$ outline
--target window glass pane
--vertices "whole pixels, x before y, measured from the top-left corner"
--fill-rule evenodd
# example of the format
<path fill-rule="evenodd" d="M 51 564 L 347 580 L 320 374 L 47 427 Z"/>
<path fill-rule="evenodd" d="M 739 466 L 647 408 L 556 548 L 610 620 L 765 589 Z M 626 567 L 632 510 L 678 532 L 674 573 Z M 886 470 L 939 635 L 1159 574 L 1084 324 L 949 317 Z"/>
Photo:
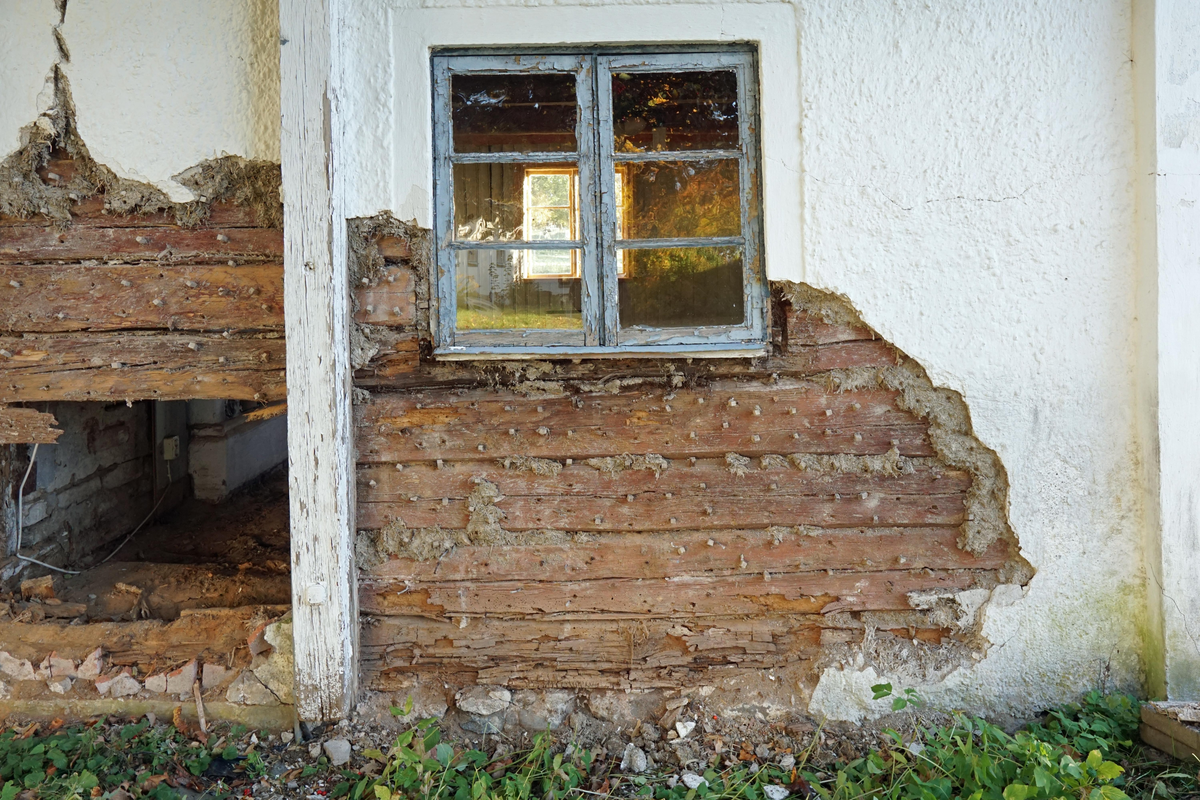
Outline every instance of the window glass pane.
<path fill-rule="evenodd" d="M 739 145 L 737 89 L 736 73 L 732 71 L 695 71 L 688 72 L 614 73 L 612 79 L 614 146 L 616 152 L 711 149 L 737 149 Z"/>
<path fill-rule="evenodd" d="M 485 75 L 459 74 L 451 75 L 451 101 L 454 151 L 460 153 L 512 151 L 521 152 L 546 151 L 574 151 L 577 147 L 575 131 L 577 116 L 576 75 L 568 73 L 533 74 L 510 73 Z"/>
<path fill-rule="evenodd" d="M 554 250 L 481 250 L 459 251 L 456 255 L 457 330 L 520 329 L 582 329 L 581 288 L 579 279 L 538 277 L 547 273 L 568 273 L 578 260 L 578 251 L 569 249 Z"/>
<path fill-rule="evenodd" d="M 735 159 L 694 162 L 639 162 L 618 165 L 616 185 L 621 188 L 618 198 L 618 235 L 630 239 L 737 236 L 741 233 L 738 163 Z"/>
<path fill-rule="evenodd" d="M 619 282 L 619 315 L 622 328 L 641 327 L 668 328 L 743 324 L 745 318 L 742 259 L 741 247 L 725 247 L 630 249 L 622 251 L 626 274 Z"/>
<path fill-rule="evenodd" d="M 578 239 L 579 226 L 579 193 L 577 168 L 570 164 L 544 165 L 478 163 L 453 166 L 455 235 L 456 240 L 475 241 L 497 240 L 504 241 L 551 239 L 560 240 Z"/>

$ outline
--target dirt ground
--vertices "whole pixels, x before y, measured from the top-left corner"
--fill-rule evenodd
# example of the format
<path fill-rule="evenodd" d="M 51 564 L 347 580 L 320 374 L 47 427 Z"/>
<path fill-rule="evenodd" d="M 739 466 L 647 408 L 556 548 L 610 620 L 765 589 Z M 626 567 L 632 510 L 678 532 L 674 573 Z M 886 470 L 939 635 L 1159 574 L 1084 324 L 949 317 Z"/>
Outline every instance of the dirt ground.
<path fill-rule="evenodd" d="M 175 621 L 184 610 L 289 604 L 290 594 L 287 480 L 286 471 L 279 468 L 217 506 L 191 498 L 148 526 L 118 550 L 108 562 L 94 565 L 78 575 L 57 577 L 51 601 L 29 602 L 18 595 L 6 598 L 11 618 L 24 622 L 39 622 L 46 618 L 79 620 L 85 622 L 118 622 L 154 619 Z M 112 552 L 111 544 L 98 557 Z"/>

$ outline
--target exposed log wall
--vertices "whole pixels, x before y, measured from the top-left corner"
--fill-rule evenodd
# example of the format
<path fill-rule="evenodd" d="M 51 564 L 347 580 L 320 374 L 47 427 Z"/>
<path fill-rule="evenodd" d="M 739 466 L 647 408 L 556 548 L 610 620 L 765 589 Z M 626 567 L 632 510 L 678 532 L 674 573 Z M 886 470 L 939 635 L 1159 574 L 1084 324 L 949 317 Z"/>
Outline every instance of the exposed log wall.
<path fill-rule="evenodd" d="M 406 686 L 423 674 L 454 685 L 476 682 L 535 688 L 676 688 L 766 669 L 794 668 L 811 677 L 835 650 L 873 630 L 956 657 L 983 645 L 973 620 L 954 618 L 936 599 L 1029 577 L 997 500 L 1005 491 L 1000 463 L 970 436 L 971 458 L 943 451 L 947 432 L 923 400 L 924 372 L 862 324 L 844 302 L 808 291 L 809 304 L 776 286 L 772 357 L 756 361 L 663 359 L 443 364 L 422 356 L 428 315 L 418 233 L 377 219 L 364 222 L 359 267 L 359 331 L 358 387 L 371 393 L 358 407 L 358 553 L 365 685 L 381 689 Z"/>
<path fill-rule="evenodd" d="M 211 206 L 207 218 L 195 226 L 181 226 L 171 214 L 109 214 L 103 192 L 74 202 L 69 226 L 39 217 L 24 219 L 0 217 L 0 402 L 211 398 L 271 401 L 285 396 L 282 289 L 282 233 L 279 227 L 262 227 L 255 209 L 225 201 Z M 56 158 L 42 171 L 61 180 L 75 171 L 71 160 Z"/>

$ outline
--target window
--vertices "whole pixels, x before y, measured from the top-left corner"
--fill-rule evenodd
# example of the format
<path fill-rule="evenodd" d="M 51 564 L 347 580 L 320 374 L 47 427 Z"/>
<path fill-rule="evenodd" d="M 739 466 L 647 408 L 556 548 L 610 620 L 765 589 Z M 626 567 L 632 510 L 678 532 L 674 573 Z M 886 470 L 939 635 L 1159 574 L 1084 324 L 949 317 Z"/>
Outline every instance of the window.
<path fill-rule="evenodd" d="M 442 357 L 479 357 L 488 355 L 666 353 L 729 354 L 762 352 L 766 337 L 766 294 L 761 255 L 754 53 L 744 49 L 698 49 L 655 53 L 623 51 L 512 55 L 445 52 L 434 56 L 435 229 L 437 237 L 435 352 Z"/>

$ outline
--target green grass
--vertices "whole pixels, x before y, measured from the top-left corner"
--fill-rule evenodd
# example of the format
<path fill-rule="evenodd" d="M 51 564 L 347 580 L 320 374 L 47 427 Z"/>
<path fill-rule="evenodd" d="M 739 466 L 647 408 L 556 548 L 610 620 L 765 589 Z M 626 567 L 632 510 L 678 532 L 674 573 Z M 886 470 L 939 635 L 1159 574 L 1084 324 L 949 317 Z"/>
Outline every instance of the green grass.
<path fill-rule="evenodd" d="M 457 311 L 456 324 L 458 331 L 477 330 L 560 329 L 581 330 L 583 326 L 582 316 L 579 312 L 565 313 L 538 312 L 528 311 L 507 311 L 503 312 L 479 310 L 460 309 Z"/>

